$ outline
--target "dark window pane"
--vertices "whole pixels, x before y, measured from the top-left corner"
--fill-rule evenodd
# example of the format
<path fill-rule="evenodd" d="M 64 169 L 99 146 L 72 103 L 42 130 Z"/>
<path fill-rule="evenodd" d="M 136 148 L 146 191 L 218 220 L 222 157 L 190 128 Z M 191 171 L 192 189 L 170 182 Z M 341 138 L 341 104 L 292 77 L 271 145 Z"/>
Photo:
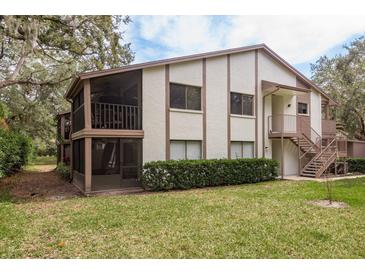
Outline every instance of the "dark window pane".
<path fill-rule="evenodd" d="M 243 110 L 242 113 L 244 115 L 253 115 L 253 96 L 249 95 L 242 95 Z"/>
<path fill-rule="evenodd" d="M 196 110 L 201 110 L 201 92 L 199 87 L 194 87 L 188 86 L 187 89 L 187 109 Z"/>
<path fill-rule="evenodd" d="M 120 158 L 119 139 L 92 139 L 92 175 L 101 175 L 120 174 Z"/>
<path fill-rule="evenodd" d="M 308 104 L 304 103 L 298 103 L 298 113 L 301 114 L 308 114 Z"/>
<path fill-rule="evenodd" d="M 125 72 L 117 74 L 101 77 L 91 79 L 91 99 L 92 103 L 105 103 L 125 105 L 129 105 L 138 106 L 138 98 L 141 94 L 142 78 L 142 73 L 140 69 L 135 71 Z"/>
<path fill-rule="evenodd" d="M 170 107 L 173 108 L 185 109 L 186 108 L 185 93 L 185 86 L 176 84 L 170 84 Z"/>
<path fill-rule="evenodd" d="M 237 114 L 242 115 L 242 98 L 241 94 L 231 92 L 231 114 Z"/>

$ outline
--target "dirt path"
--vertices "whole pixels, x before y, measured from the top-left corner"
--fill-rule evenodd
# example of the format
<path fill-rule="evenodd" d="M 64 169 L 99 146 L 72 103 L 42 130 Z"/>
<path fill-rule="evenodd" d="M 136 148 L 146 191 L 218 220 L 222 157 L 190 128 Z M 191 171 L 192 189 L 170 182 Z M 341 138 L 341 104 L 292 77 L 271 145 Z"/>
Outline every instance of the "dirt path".
<path fill-rule="evenodd" d="M 7 189 L 13 198 L 20 200 L 37 200 L 42 199 L 59 200 L 79 196 L 81 193 L 71 184 L 61 179 L 55 172 L 55 165 L 38 165 L 33 167 L 32 166 L 32 171 L 23 171 L 6 178 L 0 179 L 0 190 Z"/>

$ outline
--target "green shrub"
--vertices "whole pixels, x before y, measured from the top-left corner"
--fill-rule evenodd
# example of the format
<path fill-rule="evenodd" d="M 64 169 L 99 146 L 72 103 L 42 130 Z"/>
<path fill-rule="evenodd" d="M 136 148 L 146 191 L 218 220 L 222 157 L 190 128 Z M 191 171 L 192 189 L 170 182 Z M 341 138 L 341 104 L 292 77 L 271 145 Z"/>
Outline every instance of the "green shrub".
<path fill-rule="evenodd" d="M 347 160 L 348 164 L 349 172 L 356 172 L 365 173 L 365 158 L 350 158 Z"/>
<path fill-rule="evenodd" d="M 71 178 L 70 167 L 61 162 L 62 163 L 59 163 L 56 169 L 57 174 L 63 179 L 66 180 L 70 180 Z"/>
<path fill-rule="evenodd" d="M 30 138 L 20 134 L 12 132 L 2 129 L 0 129 L 0 177 L 8 175 L 13 173 L 19 170 L 28 163 L 32 155 L 33 148 L 32 143 Z"/>
<path fill-rule="evenodd" d="M 141 177 L 142 184 L 145 189 L 155 191 L 161 190 L 197 188 L 210 186 L 227 185 L 232 185 L 248 183 L 253 183 L 275 179 L 278 175 L 278 162 L 274 160 L 260 158 L 262 159 L 239 159 L 231 160 L 223 159 L 201 160 L 181 160 L 157 161 L 146 163 L 143 167 L 143 171 Z"/>

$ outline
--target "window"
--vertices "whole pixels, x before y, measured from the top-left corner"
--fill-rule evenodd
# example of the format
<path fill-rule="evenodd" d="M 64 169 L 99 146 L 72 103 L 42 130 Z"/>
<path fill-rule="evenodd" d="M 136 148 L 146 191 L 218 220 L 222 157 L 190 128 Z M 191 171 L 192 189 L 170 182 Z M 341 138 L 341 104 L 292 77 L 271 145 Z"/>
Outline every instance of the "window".
<path fill-rule="evenodd" d="M 231 114 L 246 115 L 253 116 L 254 114 L 253 95 L 249 95 L 232 92 L 231 93 Z"/>
<path fill-rule="evenodd" d="M 188 86 L 184 85 L 171 83 L 170 86 L 170 107 L 173 108 L 184 109 L 197 110 L 201 110 L 201 88 L 199 87 Z"/>
<path fill-rule="evenodd" d="M 306 103 L 300 103 L 299 101 L 298 106 L 298 114 L 308 114 L 308 104 Z"/>
<path fill-rule="evenodd" d="M 201 141 L 181 141 L 173 140 L 175 141 L 170 141 L 170 158 L 173 160 L 194 159 L 201 159 L 201 153 L 202 155 L 201 148 Z"/>
<path fill-rule="evenodd" d="M 231 142 L 231 159 L 244 158 L 254 158 L 254 142 L 247 142 L 233 141 L 235 142 Z"/>

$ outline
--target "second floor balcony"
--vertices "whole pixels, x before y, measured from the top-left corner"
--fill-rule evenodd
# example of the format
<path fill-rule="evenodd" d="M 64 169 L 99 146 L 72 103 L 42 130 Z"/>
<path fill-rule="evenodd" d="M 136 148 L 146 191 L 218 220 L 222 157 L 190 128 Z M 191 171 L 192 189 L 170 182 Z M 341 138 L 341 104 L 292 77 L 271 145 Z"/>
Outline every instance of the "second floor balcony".
<path fill-rule="evenodd" d="M 336 121 L 329 119 L 321 119 L 321 132 L 316 131 L 311 124 L 311 117 L 291 114 L 278 114 L 268 116 L 267 126 L 268 126 L 268 138 L 285 137 L 296 137 L 300 134 L 305 134 L 308 138 L 312 139 L 316 136 L 334 137 L 336 134 Z"/>
<path fill-rule="evenodd" d="M 142 129 L 141 116 L 141 109 L 139 106 L 118 104 L 102 103 L 91 103 L 91 118 L 92 128 L 103 129 L 114 129 L 133 130 L 137 130 Z"/>

